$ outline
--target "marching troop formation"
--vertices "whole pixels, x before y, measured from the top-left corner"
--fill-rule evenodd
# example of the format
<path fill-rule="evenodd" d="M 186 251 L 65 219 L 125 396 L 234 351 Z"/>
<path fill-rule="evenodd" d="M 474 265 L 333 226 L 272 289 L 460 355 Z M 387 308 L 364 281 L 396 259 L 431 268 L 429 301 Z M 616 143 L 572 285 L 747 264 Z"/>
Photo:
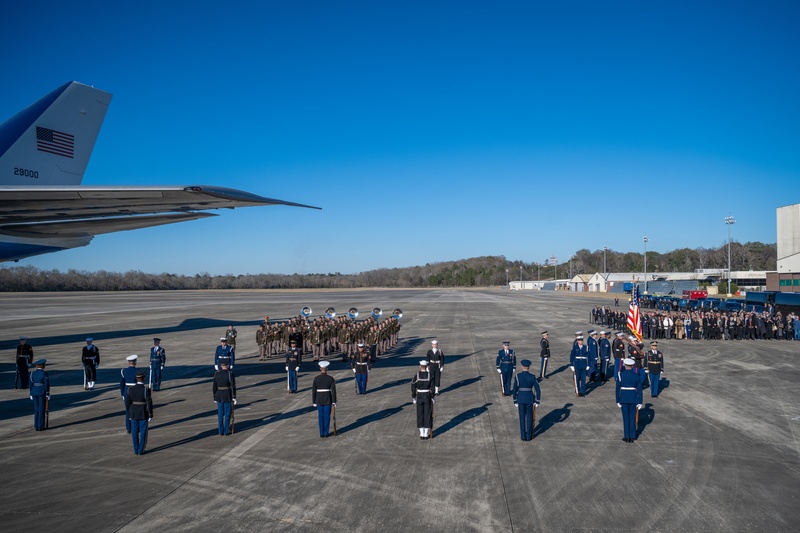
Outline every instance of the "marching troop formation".
<path fill-rule="evenodd" d="M 256 341 L 262 361 L 280 355 L 285 361 L 288 394 L 298 392 L 298 372 L 302 367 L 304 355 L 311 354 L 320 371 L 311 384 L 312 404 L 317 410 L 320 438 L 331 435 L 331 416 L 336 436 L 336 381 L 328 372 L 330 361 L 321 359 L 339 352 L 354 374 L 355 390 L 358 395 L 366 394 L 369 375 L 377 359 L 398 343 L 400 313 L 380 323 L 374 315 L 365 320 L 356 321 L 355 316 L 343 317 L 321 316 L 313 320 L 304 313 L 287 321 L 270 323 L 267 316 L 257 332 Z M 616 333 L 612 341 L 610 332 L 589 330 L 585 339 L 582 332 L 577 332 L 568 358 L 576 397 L 586 397 L 588 381 L 606 382 L 612 366 L 616 384 L 615 399 L 622 412 L 625 442 L 636 440 L 636 425 L 644 388 L 649 386 L 652 398 L 658 397 L 660 379 L 664 373 L 664 358 L 655 341 L 651 343 L 651 350 L 645 353 L 643 343 L 633 336 Z M 154 414 L 152 394 L 161 389 L 162 373 L 166 365 L 166 351 L 155 337 L 147 361 L 149 371 L 137 369 L 138 355 L 127 356 L 127 366 L 120 371 L 120 394 L 124 404 L 126 432 L 131 435 L 135 455 L 145 454 L 149 424 Z M 538 377 L 531 372 L 532 362 L 528 359 L 521 360 L 518 373 L 516 355 L 508 340 L 503 342 L 495 361 L 502 395 L 511 397 L 519 412 L 521 441 L 533 440 L 536 410 L 541 401 L 540 380 L 549 379 L 547 368 L 551 356 L 549 332 L 543 331 L 539 342 L 541 362 Z M 235 431 L 236 380 L 235 375 L 237 331 L 231 324 L 220 338 L 213 357 L 212 397 L 218 412 L 218 432 L 222 437 Z M 433 438 L 435 402 L 440 390 L 446 357 L 437 340 L 432 340 L 430 348 L 411 379 L 411 398 L 415 406 L 420 440 Z M 50 385 L 44 358 L 35 362 L 36 370 L 29 375 L 28 370 L 33 358 L 33 349 L 23 335 L 17 350 L 17 380 L 24 388 L 31 387 L 30 397 L 34 402 L 34 427 L 37 431 L 46 429 Z M 101 351 L 88 337 L 81 353 L 85 390 L 94 390 Z"/>

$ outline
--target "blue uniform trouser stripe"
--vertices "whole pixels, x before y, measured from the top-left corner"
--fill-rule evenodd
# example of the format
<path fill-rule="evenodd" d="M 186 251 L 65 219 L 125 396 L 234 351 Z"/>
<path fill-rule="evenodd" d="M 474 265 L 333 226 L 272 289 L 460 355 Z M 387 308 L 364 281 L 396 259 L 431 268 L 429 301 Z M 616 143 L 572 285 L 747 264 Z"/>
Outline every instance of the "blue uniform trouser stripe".
<path fill-rule="evenodd" d="M 332 406 L 333 405 L 329 404 L 324 405 L 317 405 L 318 417 L 318 423 L 321 437 L 326 437 L 329 432 L 329 428 L 330 418 Z"/>
<path fill-rule="evenodd" d="M 636 438 L 635 414 L 636 410 L 636 404 L 622 404 L 621 410 L 623 419 L 624 438 Z"/>
<path fill-rule="evenodd" d="M 218 431 L 220 435 L 225 435 L 229 434 L 230 430 L 231 402 L 217 402 L 218 416 Z"/>
<path fill-rule="evenodd" d="M 605 359 L 603 359 L 601 365 L 601 378 L 605 380 L 607 377 L 609 362 L 609 360 Z"/>
<path fill-rule="evenodd" d="M 503 391 L 506 395 L 511 393 L 511 382 L 513 374 L 512 370 L 501 370 L 501 375 L 502 379 Z"/>
<path fill-rule="evenodd" d="M 150 368 L 152 373 L 152 384 L 154 389 L 159 389 L 161 384 L 161 378 L 162 374 L 161 367 L 160 363 L 156 364 L 151 364 Z"/>
<path fill-rule="evenodd" d="M 518 404 L 519 417 L 520 421 L 520 435 L 522 440 L 531 440 L 533 431 L 533 404 Z"/>
<path fill-rule="evenodd" d="M 143 453 L 146 445 L 147 438 L 148 424 L 148 420 L 131 420 L 131 431 L 134 453 L 139 454 Z"/>
<path fill-rule="evenodd" d="M 576 366 L 575 373 L 578 386 L 578 392 L 581 394 L 585 394 L 586 384 L 587 372 L 585 368 L 577 368 Z"/>
<path fill-rule="evenodd" d="M 34 428 L 40 430 L 45 429 L 45 396 L 33 396 L 34 414 Z"/>

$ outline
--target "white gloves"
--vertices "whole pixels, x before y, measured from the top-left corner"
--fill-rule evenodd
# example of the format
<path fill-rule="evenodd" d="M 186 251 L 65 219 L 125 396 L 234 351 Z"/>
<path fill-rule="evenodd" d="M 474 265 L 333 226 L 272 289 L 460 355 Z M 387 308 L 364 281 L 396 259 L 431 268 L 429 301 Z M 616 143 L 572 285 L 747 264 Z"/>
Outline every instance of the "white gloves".
<path fill-rule="evenodd" d="M 640 409 L 644 406 L 641 404 L 639 404 L 636 406 L 637 410 L 642 410 Z"/>
<path fill-rule="evenodd" d="M 234 397 L 233 402 L 234 405 L 238 404 L 237 403 L 237 401 Z"/>
<path fill-rule="evenodd" d="M 576 371 L 575 370 L 574 366 L 571 366 L 569 367 L 572 372 Z"/>
<path fill-rule="evenodd" d="M 312 404 L 314 408 L 315 407 L 316 409 L 317 405 L 318 404 Z"/>
<path fill-rule="evenodd" d="M 356 373 L 356 369 L 352 369 L 353 372 Z"/>
<path fill-rule="evenodd" d="M 498 367 L 497 372 L 497 373 L 501 373 L 501 371 Z"/>
<path fill-rule="evenodd" d="M 443 371 L 443 366 L 440 366 L 440 371 L 439 369 L 440 375 Z"/>
<path fill-rule="evenodd" d="M 617 403 L 617 405 L 620 409 L 622 407 L 621 403 Z"/>
<path fill-rule="evenodd" d="M 148 418 L 147 420 L 149 423 L 152 419 L 153 418 Z"/>
<path fill-rule="evenodd" d="M 335 407 L 336 405 L 336 403 L 331 404 Z"/>
<path fill-rule="evenodd" d="M 534 406 L 537 407 L 540 405 L 540 402 L 536 401 L 535 403 L 534 401 Z"/>
<path fill-rule="evenodd" d="M 415 404 L 417 403 L 417 401 L 414 397 L 414 399 L 412 399 L 412 403 Z"/>
<path fill-rule="evenodd" d="M 214 399 L 214 403 L 217 404 L 217 401 L 215 400 Z"/>
<path fill-rule="evenodd" d="M 586 370 L 586 372 L 590 372 L 590 367 L 587 367 Z"/>
<path fill-rule="evenodd" d="M 30 400 L 33 400 L 32 394 L 30 397 L 29 395 Z"/>
<path fill-rule="evenodd" d="M 49 402 L 50 399 L 50 395 L 47 395 L 46 398 Z"/>
<path fill-rule="evenodd" d="M 514 403 L 514 406 L 517 407 L 520 405 L 518 403 Z"/>
<path fill-rule="evenodd" d="M 647 369 L 645 369 L 645 373 L 649 373 L 649 370 Z"/>
<path fill-rule="evenodd" d="M 219 369 L 218 365 L 215 364 L 214 366 L 215 370 L 216 371 L 220 370 Z"/>
<path fill-rule="evenodd" d="M 288 366 L 286 366 L 285 369 L 287 372 L 289 370 Z"/>
<path fill-rule="evenodd" d="M 161 370 L 165 369 L 164 368 L 163 364 L 161 367 Z"/>

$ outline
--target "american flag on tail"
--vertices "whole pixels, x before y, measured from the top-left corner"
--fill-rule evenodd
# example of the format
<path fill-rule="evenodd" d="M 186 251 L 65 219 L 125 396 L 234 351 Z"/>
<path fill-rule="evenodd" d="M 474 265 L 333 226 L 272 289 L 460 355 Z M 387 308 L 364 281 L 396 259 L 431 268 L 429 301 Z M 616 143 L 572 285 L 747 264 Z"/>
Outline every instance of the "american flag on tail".
<path fill-rule="evenodd" d="M 629 307 L 627 319 L 627 324 L 629 329 L 637 338 L 640 342 L 642 339 L 642 329 L 639 311 L 639 288 L 635 284 L 632 293 L 632 298 Z"/>

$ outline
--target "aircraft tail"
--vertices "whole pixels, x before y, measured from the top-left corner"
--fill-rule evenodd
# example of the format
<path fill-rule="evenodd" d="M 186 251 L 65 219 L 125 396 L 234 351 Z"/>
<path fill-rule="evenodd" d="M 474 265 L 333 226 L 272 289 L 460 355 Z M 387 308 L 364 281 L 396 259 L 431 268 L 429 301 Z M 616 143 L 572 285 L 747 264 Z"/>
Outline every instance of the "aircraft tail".
<path fill-rule="evenodd" d="M 112 95 L 77 82 L 68 82 L 0 125 L 0 185 L 20 185 L 25 186 L 48 185 L 80 185 L 103 121 Z"/>

